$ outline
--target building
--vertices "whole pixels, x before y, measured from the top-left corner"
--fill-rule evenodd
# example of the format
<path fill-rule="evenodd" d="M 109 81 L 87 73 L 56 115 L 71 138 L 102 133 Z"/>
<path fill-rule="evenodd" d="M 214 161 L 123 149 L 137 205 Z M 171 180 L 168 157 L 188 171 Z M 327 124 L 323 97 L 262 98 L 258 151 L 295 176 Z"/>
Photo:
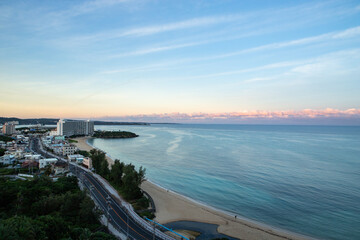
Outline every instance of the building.
<path fill-rule="evenodd" d="M 40 154 L 26 154 L 25 156 L 24 154 L 25 160 L 38 160 L 42 157 L 41 156 Z"/>
<path fill-rule="evenodd" d="M 40 169 L 45 167 L 46 166 L 50 164 L 55 164 L 58 160 L 55 158 L 49 158 L 47 159 L 40 159 L 39 162 L 39 167 Z"/>
<path fill-rule="evenodd" d="M 56 128 L 55 130 L 51 130 L 49 133 L 49 136 L 57 136 L 58 134 L 58 132 Z"/>
<path fill-rule="evenodd" d="M 65 120 L 60 119 L 58 123 L 57 124 L 57 135 L 71 136 L 78 135 L 93 135 L 94 131 L 94 122 L 93 122 L 89 120 L 85 121 Z"/>
<path fill-rule="evenodd" d="M 37 168 L 39 165 L 39 163 L 35 161 L 31 160 L 27 160 L 23 162 L 21 166 L 23 168 L 27 168 L 25 167 L 32 168 Z"/>
<path fill-rule="evenodd" d="M 55 175 L 62 174 L 63 174 L 68 170 L 68 166 L 67 163 L 59 161 L 54 164 L 54 169 L 53 169 L 55 173 Z"/>
<path fill-rule="evenodd" d="M 15 156 L 10 154 L 7 154 L 1 157 L 0 158 L 0 163 L 4 164 L 5 165 L 13 164 L 16 160 Z"/>
<path fill-rule="evenodd" d="M 74 154 L 77 150 L 77 147 L 73 145 L 65 145 L 61 147 L 62 151 L 62 155 L 64 155 L 65 156 Z"/>
<path fill-rule="evenodd" d="M 92 159 L 88 157 L 84 157 L 83 160 L 82 164 L 86 166 L 87 166 L 88 169 L 92 169 Z"/>
<path fill-rule="evenodd" d="M 16 125 L 19 123 L 14 121 L 12 122 L 8 122 L 3 125 L 3 130 L 2 128 L 3 134 L 9 135 L 13 135 L 12 134 L 16 133 L 15 126 Z"/>
<path fill-rule="evenodd" d="M 68 159 L 71 163 L 72 162 L 76 161 L 78 163 L 82 163 L 84 159 L 84 156 L 79 154 L 74 154 L 76 155 L 68 155 Z"/>

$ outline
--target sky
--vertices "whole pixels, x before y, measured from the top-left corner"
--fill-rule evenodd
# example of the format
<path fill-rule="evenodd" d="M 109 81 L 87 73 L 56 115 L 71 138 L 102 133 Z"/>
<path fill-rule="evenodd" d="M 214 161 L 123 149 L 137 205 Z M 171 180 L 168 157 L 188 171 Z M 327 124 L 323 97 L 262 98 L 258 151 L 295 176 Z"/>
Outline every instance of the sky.
<path fill-rule="evenodd" d="M 0 116 L 26 118 L 43 117 L 131 121 L 207 123 L 287 123 L 360 124 L 360 1 L 289 1 L 181 0 L 177 1 L 161 0 L 23 1 L 0 1 Z"/>

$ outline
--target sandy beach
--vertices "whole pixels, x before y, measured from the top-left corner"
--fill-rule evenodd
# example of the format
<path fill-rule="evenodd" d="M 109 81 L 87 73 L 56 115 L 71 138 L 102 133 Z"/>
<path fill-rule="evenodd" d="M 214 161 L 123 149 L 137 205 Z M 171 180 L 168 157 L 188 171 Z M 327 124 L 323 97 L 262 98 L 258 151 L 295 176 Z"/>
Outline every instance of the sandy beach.
<path fill-rule="evenodd" d="M 256 240 L 263 239 L 273 240 L 288 239 L 298 240 L 307 238 L 297 235 L 285 232 L 268 227 L 261 224 L 254 223 L 250 221 L 235 217 L 197 203 L 174 192 L 162 188 L 146 180 L 140 187 L 149 194 L 153 198 L 156 208 L 156 221 L 163 224 L 176 221 L 194 221 L 215 224 L 219 225 L 218 232 L 232 237 L 244 239 L 252 239 Z M 87 137 L 77 138 L 78 143 L 75 143 L 79 149 L 89 151 L 94 148 L 86 143 Z M 107 157 L 109 164 L 114 162 L 111 158 Z"/>
<path fill-rule="evenodd" d="M 93 149 L 94 149 L 91 145 L 87 144 L 87 142 L 86 141 L 91 137 L 82 137 L 78 138 L 74 138 L 74 140 L 79 141 L 76 143 L 72 143 L 76 145 L 78 149 L 82 150 L 89 151 Z M 106 158 L 109 164 L 110 167 L 114 162 L 114 160 L 110 158 L 110 157 L 106 155 Z"/>

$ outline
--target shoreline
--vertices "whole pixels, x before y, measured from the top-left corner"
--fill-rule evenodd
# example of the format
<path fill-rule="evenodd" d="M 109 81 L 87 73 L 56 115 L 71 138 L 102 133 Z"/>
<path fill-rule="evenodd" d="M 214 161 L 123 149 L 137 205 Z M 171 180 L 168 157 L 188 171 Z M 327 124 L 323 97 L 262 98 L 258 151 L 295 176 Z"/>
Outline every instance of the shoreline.
<path fill-rule="evenodd" d="M 247 219 L 242 216 L 233 214 L 196 201 L 177 192 L 164 188 L 159 185 L 148 180 L 147 180 L 142 183 L 141 188 L 151 196 L 156 206 L 155 219 L 158 222 L 162 224 L 179 221 L 187 221 L 200 222 L 218 225 L 217 232 L 227 235 L 231 237 L 245 239 L 259 239 L 278 240 L 282 239 L 295 240 L 313 239 L 310 237 L 299 234 L 290 232 L 248 219 Z M 86 142 L 90 137 L 75 138 L 79 143 L 74 143 L 79 149 L 89 151 L 95 148 Z M 114 163 L 113 159 L 107 155 L 106 156 L 109 165 Z"/>

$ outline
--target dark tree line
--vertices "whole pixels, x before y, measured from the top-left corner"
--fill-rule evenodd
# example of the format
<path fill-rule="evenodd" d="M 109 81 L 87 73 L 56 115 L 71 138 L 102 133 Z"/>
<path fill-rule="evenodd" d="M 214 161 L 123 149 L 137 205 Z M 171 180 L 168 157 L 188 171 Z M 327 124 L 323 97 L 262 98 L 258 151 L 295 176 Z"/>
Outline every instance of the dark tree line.
<path fill-rule="evenodd" d="M 3 135 L 0 135 L 0 141 L 9 142 L 13 141 L 14 139 L 11 137 Z"/>
<path fill-rule="evenodd" d="M 104 228 L 98 221 L 100 213 L 95 207 L 93 201 L 83 192 L 78 187 L 76 177 L 65 177 L 59 178 L 57 182 L 53 182 L 49 177 L 38 177 L 30 181 L 24 181 L 18 180 L 14 181 L 6 178 L 0 178 L 0 235 L 2 240 L 8 240 L 23 239 L 27 240 L 64 239 L 70 240 L 81 239 L 98 240 L 102 239 L 111 240 L 116 240 L 114 236 L 103 232 Z"/>

